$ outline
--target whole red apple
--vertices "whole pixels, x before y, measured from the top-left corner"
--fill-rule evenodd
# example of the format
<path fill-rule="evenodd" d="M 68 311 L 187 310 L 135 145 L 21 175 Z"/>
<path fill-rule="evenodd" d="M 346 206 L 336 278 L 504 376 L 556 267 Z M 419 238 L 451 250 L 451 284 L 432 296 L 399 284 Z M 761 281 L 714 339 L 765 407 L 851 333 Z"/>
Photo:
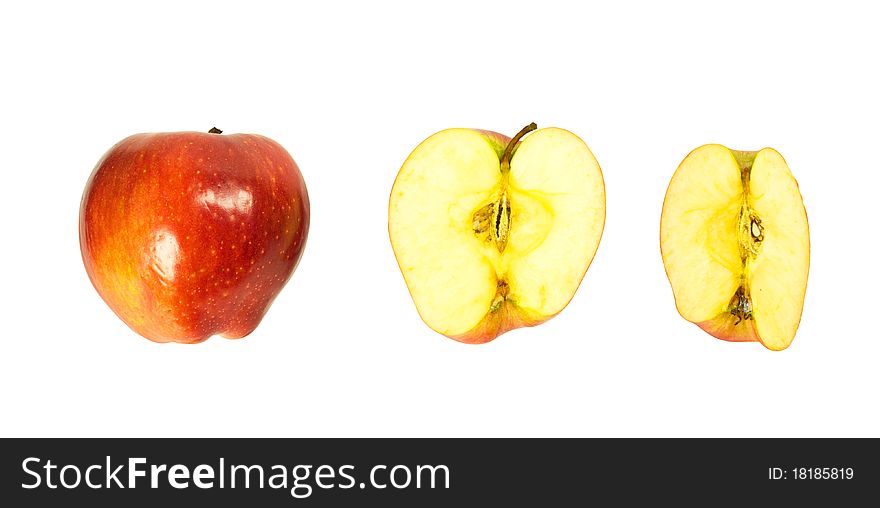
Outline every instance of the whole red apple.
<path fill-rule="evenodd" d="M 209 133 L 189 132 L 137 134 L 124 139 L 109 150 L 98 163 L 86 185 L 81 204 L 79 228 L 82 257 L 92 283 L 109 307 L 134 331 L 155 342 L 199 343 L 217 334 L 227 338 L 245 337 L 257 327 L 270 305 L 291 276 L 303 252 L 309 226 L 309 202 L 306 187 L 296 163 L 282 146 L 267 137 L 248 134 L 225 135 L 213 128 Z"/>

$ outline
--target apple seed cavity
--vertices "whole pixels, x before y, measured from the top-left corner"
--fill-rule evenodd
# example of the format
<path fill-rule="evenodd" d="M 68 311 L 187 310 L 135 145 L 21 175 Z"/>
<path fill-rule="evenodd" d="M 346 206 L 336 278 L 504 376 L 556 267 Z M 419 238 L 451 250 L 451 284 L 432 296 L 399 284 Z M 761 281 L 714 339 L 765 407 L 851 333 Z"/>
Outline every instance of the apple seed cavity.
<path fill-rule="evenodd" d="M 507 298 L 509 291 L 509 287 L 506 281 L 500 279 L 497 284 L 497 291 L 495 296 L 490 307 L 490 312 L 495 312 L 499 310 L 502 304 Z"/>
<path fill-rule="evenodd" d="M 499 253 L 504 251 L 508 239 L 510 224 L 510 215 L 511 211 L 510 204 L 506 191 L 502 193 L 497 208 L 495 217 L 494 240 Z"/>
<path fill-rule="evenodd" d="M 503 253 L 508 241 L 511 225 L 511 204 L 507 189 L 509 182 L 510 160 L 516 147 L 525 135 L 537 129 L 537 125 L 533 122 L 521 129 L 508 143 L 499 160 L 500 170 L 502 176 L 499 195 L 495 200 L 477 209 L 472 215 L 472 228 L 475 236 L 486 243 L 493 243 L 499 253 Z M 509 290 L 507 282 L 499 277 L 496 296 L 491 304 L 490 311 L 497 311 L 502 303 L 507 297 Z"/>
<path fill-rule="evenodd" d="M 511 225 L 511 205 L 507 190 L 510 170 L 510 160 L 516 147 L 525 135 L 537 129 L 537 125 L 533 122 L 522 129 L 509 141 L 499 160 L 502 177 L 501 188 L 498 198 L 492 202 L 481 207 L 474 212 L 472 219 L 472 228 L 475 235 L 488 243 L 492 241 L 500 254 L 504 251 L 509 237 Z M 491 233 L 487 232 L 491 226 Z"/>
<path fill-rule="evenodd" d="M 752 314 L 749 288 L 747 282 L 750 278 L 751 263 L 759 254 L 761 245 L 764 239 L 764 227 L 760 218 L 751 206 L 750 185 L 750 174 L 757 152 L 749 152 L 733 151 L 735 157 L 740 165 L 743 190 L 743 199 L 739 218 L 738 231 L 738 241 L 743 268 L 740 286 L 732 298 L 729 305 L 729 313 L 738 319 L 733 325 L 752 319 Z"/>
<path fill-rule="evenodd" d="M 734 326 L 738 325 L 743 321 L 751 320 L 752 316 L 751 303 L 745 288 L 741 284 L 731 301 L 729 313 L 738 319 L 734 324 Z"/>

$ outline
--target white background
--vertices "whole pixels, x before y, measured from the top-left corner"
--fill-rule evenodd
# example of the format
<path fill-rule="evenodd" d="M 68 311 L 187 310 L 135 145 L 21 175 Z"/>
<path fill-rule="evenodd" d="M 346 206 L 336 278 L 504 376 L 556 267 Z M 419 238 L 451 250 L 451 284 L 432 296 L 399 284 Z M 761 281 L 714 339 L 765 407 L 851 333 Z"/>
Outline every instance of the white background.
<path fill-rule="evenodd" d="M 880 336 L 877 330 L 880 75 L 878 17 L 868 2 L 617 2 L 589 5 L 582 2 L 326 2 L 310 6 L 215 0 L 208 2 L 5 2 L 0 10 L 0 155 L 2 159 L 2 348 L 0 352 L 0 435 L 8 436 L 879 436 Z M 91 286 L 80 261 L 77 227 L 80 193 L 96 161 L 114 142 L 139 131 L 206 130 L 215 125 L 225 131 L 262 133 L 284 144 L 301 167 L 312 199 L 312 227 L 302 263 L 257 330 L 240 342 L 216 338 L 197 346 L 157 345 L 136 335 L 112 314 Z M 477 127 L 512 134 L 530 122 L 572 130 L 588 143 L 603 167 L 607 192 L 607 223 L 597 255 L 575 298 L 559 316 L 538 327 L 513 331 L 484 346 L 466 346 L 434 333 L 420 321 L 396 264 L 387 235 L 387 198 L 397 171 L 409 152 L 428 135 L 447 127 Z M 811 224 L 812 264 L 803 319 L 793 346 L 780 353 L 714 339 L 677 315 L 659 252 L 659 217 L 666 187 L 676 166 L 691 149 L 712 141 L 742 150 L 771 146 L 783 153 L 800 185 Z"/>

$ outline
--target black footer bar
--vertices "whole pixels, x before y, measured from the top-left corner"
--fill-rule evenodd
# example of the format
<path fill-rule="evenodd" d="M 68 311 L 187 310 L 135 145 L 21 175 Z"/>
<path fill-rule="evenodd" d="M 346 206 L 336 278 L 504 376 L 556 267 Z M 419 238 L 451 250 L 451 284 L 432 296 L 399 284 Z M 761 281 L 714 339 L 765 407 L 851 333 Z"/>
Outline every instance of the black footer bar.
<path fill-rule="evenodd" d="M 415 506 L 456 503 L 465 506 L 531 505 L 544 506 L 620 503 L 673 501 L 683 505 L 713 506 L 741 500 L 762 505 L 774 499 L 790 504 L 800 499 L 816 502 L 825 497 L 837 507 L 877 498 L 880 481 L 880 448 L 874 439 L 15 439 L 2 441 L 2 499 L 15 500 L 15 506 L 55 506 L 73 502 L 91 506 L 136 506 L 160 503 L 171 506 L 243 503 L 247 506 L 338 506 L 342 505 Z"/>

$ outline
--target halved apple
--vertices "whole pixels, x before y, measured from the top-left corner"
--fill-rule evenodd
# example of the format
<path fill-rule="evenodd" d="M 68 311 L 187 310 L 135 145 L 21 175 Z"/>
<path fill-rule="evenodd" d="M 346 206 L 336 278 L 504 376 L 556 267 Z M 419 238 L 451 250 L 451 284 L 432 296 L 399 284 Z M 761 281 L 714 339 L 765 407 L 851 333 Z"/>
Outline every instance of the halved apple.
<path fill-rule="evenodd" d="M 394 183 L 389 204 L 389 233 L 395 256 L 420 316 L 430 328 L 451 338 L 467 343 L 485 343 L 512 329 L 539 324 L 560 312 L 574 295 L 595 254 L 604 228 L 605 210 L 604 182 L 599 165 L 586 144 L 574 134 L 560 128 L 537 129 L 532 123 L 511 139 L 493 132 L 465 129 L 450 129 L 434 134 L 419 145 L 405 161 Z"/>
<path fill-rule="evenodd" d="M 797 183 L 781 155 L 769 147 L 756 152 L 735 151 L 716 144 L 709 144 L 696 149 L 685 158 L 673 176 L 666 194 L 661 217 L 661 253 L 679 314 L 715 337 L 730 341 L 758 341 L 771 350 L 783 350 L 791 344 L 800 322 L 808 277 L 810 249 L 807 217 Z"/>

